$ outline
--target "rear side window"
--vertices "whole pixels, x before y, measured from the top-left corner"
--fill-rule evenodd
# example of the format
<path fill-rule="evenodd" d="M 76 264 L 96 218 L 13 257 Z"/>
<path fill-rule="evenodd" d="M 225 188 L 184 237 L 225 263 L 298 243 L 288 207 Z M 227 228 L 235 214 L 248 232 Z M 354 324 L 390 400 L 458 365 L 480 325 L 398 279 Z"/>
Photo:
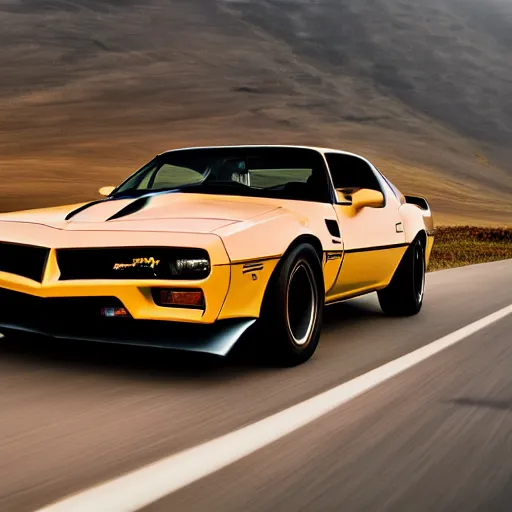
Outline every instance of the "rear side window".
<path fill-rule="evenodd" d="M 330 170 L 335 189 L 358 188 L 364 188 L 373 190 L 382 191 L 380 184 L 374 172 L 367 162 L 355 156 L 335 153 L 328 153 L 325 155 Z"/>
<path fill-rule="evenodd" d="M 400 202 L 404 202 L 405 200 L 404 196 L 403 195 L 393 183 L 389 181 L 389 179 L 384 176 L 380 170 L 379 171 L 383 179 L 387 184 L 389 186 L 393 193 Z"/>

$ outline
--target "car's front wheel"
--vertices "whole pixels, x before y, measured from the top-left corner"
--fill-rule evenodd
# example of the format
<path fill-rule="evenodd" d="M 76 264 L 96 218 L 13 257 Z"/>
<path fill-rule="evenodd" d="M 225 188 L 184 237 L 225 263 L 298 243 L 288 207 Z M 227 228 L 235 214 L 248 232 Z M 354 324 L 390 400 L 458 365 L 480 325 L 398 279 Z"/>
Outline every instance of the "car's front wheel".
<path fill-rule="evenodd" d="M 424 295 L 425 281 L 425 249 L 420 239 L 416 239 L 408 248 L 388 287 L 378 292 L 379 303 L 382 309 L 386 314 L 400 316 L 410 316 L 419 313 L 422 307 Z"/>
<path fill-rule="evenodd" d="M 280 262 L 267 288 L 259 322 L 260 326 L 259 335 L 264 338 L 259 342 L 264 342 L 265 347 L 273 361 L 282 366 L 295 366 L 304 362 L 311 358 L 317 347 L 319 342 L 322 323 L 324 299 L 323 279 L 320 260 L 318 254 L 310 244 L 301 244 L 296 247 Z"/>

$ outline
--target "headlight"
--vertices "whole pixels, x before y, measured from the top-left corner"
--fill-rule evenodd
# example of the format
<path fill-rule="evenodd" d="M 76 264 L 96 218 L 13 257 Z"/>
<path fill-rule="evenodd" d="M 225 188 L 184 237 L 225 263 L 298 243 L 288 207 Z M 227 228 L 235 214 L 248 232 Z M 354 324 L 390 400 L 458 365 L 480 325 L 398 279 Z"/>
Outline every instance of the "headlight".
<path fill-rule="evenodd" d="M 208 259 L 204 258 L 184 259 L 177 259 L 170 262 L 170 268 L 172 276 L 181 277 L 188 275 L 195 279 L 200 278 L 203 274 L 205 278 L 210 273 L 210 263 Z"/>

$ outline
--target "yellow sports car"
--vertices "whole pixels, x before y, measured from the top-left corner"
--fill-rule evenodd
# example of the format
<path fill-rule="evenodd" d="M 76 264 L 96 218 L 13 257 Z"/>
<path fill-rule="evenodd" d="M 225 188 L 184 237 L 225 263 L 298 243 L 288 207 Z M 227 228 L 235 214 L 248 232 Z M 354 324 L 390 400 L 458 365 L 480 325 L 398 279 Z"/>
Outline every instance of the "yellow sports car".
<path fill-rule="evenodd" d="M 0 331 L 7 336 L 26 332 L 53 337 L 163 347 L 227 355 L 246 331 L 260 334 L 255 339 L 272 359 L 284 365 L 295 365 L 310 359 L 320 340 L 323 306 L 377 290 L 382 311 L 395 315 L 418 314 L 423 303 L 425 275 L 434 239 L 432 215 L 426 199 L 404 195 L 367 160 L 354 154 L 330 149 L 292 146 L 240 146 L 177 149 L 160 154 L 118 186 L 99 189 L 104 198 L 83 204 L 2 214 L 0 220 Z"/>

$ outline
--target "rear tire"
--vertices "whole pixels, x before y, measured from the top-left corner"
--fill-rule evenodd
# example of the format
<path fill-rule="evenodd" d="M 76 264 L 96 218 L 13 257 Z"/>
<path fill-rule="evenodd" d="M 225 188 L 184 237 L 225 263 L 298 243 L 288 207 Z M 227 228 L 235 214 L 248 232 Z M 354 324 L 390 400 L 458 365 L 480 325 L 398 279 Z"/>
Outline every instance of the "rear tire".
<path fill-rule="evenodd" d="M 302 364 L 312 357 L 319 343 L 323 315 L 324 295 L 323 276 L 320 261 L 317 252 L 310 244 L 300 244 L 295 248 L 281 261 L 269 283 L 262 306 L 258 332 L 260 337 L 259 344 L 263 339 L 265 347 L 270 355 L 270 360 L 280 366 L 289 367 Z"/>
<path fill-rule="evenodd" d="M 422 307 L 424 294 L 425 278 L 425 252 L 424 247 L 420 240 L 416 239 L 408 248 L 388 287 L 378 292 L 379 303 L 383 311 L 387 314 L 395 316 L 411 316 L 419 313 Z"/>

